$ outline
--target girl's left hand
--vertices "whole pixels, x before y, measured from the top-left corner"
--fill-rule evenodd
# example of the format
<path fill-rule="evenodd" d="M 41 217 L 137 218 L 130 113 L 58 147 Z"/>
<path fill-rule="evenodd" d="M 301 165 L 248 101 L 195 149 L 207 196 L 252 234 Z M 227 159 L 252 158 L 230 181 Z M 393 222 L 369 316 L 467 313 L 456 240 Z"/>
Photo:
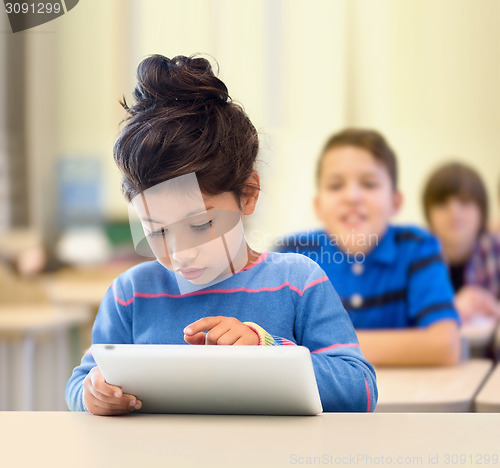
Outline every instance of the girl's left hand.
<path fill-rule="evenodd" d="M 184 330 L 184 339 L 187 343 L 197 345 L 259 345 L 259 337 L 251 328 L 244 324 L 234 317 L 217 316 L 215 317 L 206 317 L 196 321 L 187 326 Z"/>

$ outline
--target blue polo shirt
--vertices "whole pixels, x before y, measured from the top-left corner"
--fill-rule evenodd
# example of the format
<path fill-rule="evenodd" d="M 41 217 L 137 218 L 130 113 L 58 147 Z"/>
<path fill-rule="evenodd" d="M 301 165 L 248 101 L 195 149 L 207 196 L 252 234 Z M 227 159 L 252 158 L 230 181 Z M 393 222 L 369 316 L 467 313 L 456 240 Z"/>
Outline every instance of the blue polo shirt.
<path fill-rule="evenodd" d="M 296 252 L 306 255 L 318 263 L 326 273 L 334 286 L 356 329 L 393 329 L 415 327 L 425 327 L 442 320 L 451 319 L 461 323 L 453 303 L 453 291 L 446 266 L 442 258 L 440 245 L 436 238 L 426 231 L 417 227 L 409 226 L 389 226 L 386 232 L 375 247 L 366 255 L 345 252 L 338 247 L 334 237 L 330 237 L 325 231 L 312 231 L 292 235 L 276 243 L 276 250 L 283 252 Z"/>

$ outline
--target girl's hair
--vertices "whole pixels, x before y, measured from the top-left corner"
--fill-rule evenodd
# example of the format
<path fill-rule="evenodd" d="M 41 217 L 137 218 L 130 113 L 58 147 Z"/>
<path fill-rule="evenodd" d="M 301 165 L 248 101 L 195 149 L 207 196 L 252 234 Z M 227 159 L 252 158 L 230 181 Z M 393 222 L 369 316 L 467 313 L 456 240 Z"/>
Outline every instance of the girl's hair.
<path fill-rule="evenodd" d="M 479 174 L 473 169 L 463 164 L 457 162 L 453 162 L 440 167 L 431 176 L 426 183 L 423 194 L 423 203 L 425 215 L 427 222 L 430 222 L 429 215 L 431 208 L 437 204 L 445 202 L 448 198 L 453 196 L 468 201 L 472 201 L 477 204 L 481 212 L 481 223 L 480 232 L 485 231 L 488 214 L 488 200 L 486 188 Z"/>
<path fill-rule="evenodd" d="M 326 142 L 317 163 L 316 178 L 318 184 L 320 179 L 322 167 L 322 163 L 326 152 L 334 148 L 346 146 L 352 146 L 366 150 L 372 154 L 376 160 L 385 167 L 390 177 L 394 190 L 397 190 L 397 159 L 395 153 L 381 133 L 374 130 L 358 128 L 348 128 L 331 136 Z"/>
<path fill-rule="evenodd" d="M 225 84 L 215 76 L 208 60 L 202 58 L 179 56 L 170 59 L 161 55 L 153 55 L 140 62 L 137 71 L 137 85 L 134 91 L 135 104 L 129 108 L 124 98 L 121 103 L 128 113 L 125 124 L 118 137 L 113 149 L 114 159 L 122 174 L 122 191 L 129 201 L 137 194 L 164 181 L 190 173 L 196 173 L 201 192 L 214 196 L 223 192 L 233 192 L 238 200 L 250 189 L 247 180 L 253 170 L 258 151 L 258 134 L 242 107 L 232 102 Z"/>

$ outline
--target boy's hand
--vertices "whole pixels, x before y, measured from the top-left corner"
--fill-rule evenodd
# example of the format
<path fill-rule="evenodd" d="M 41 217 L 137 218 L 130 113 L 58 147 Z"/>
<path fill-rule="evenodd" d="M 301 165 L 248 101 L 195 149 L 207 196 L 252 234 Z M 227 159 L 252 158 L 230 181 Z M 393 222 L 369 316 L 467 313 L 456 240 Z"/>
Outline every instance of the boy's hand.
<path fill-rule="evenodd" d="M 83 382 L 84 401 L 87 408 L 91 413 L 98 415 L 114 415 L 127 414 L 134 410 L 142 408 L 142 402 L 132 395 L 123 393 L 120 387 L 111 385 L 105 381 L 99 368 L 96 365 L 89 373 Z"/>
<path fill-rule="evenodd" d="M 192 323 L 184 329 L 184 339 L 187 343 L 197 345 L 259 345 L 259 337 L 252 329 L 235 318 L 222 316 L 216 317 L 206 317 Z"/>

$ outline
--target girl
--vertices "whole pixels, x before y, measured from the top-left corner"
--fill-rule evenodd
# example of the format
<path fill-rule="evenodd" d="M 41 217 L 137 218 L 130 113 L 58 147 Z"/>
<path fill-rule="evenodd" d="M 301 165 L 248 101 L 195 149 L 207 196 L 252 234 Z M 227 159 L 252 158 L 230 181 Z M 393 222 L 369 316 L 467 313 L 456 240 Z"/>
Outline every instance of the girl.
<path fill-rule="evenodd" d="M 440 168 L 431 175 L 424 190 L 423 199 L 425 215 L 432 231 L 440 238 L 455 292 L 455 302 L 462 319 L 466 321 L 478 316 L 490 316 L 497 320 L 500 318 L 500 238 L 486 231 L 488 204 L 486 189 L 479 175 L 471 168 L 460 163 L 450 163 Z"/>
<path fill-rule="evenodd" d="M 142 239 L 133 228 L 136 249 L 144 253 L 149 250 L 157 260 L 137 265 L 116 278 L 103 300 L 93 328 L 93 343 L 189 344 L 197 345 L 304 345 L 310 349 L 324 411 L 373 411 L 378 400 L 374 369 L 363 357 L 349 317 L 323 271 L 312 261 L 297 254 L 257 253 L 244 240 L 241 219 L 254 211 L 259 194 L 259 176 L 254 170 L 258 149 L 257 132 L 242 108 L 231 101 L 225 84 L 214 75 L 209 62 L 202 58 L 178 56 L 172 59 L 154 54 L 138 66 L 138 83 L 134 93 L 137 103 L 129 108 L 124 101 L 129 117 L 114 146 L 114 158 L 123 176 L 122 189 L 141 227 Z M 122 414 L 141 408 L 141 402 L 133 395 L 124 394 L 120 388 L 106 383 L 91 355 L 86 353 L 67 384 L 66 399 L 70 409 L 102 415 Z"/>

